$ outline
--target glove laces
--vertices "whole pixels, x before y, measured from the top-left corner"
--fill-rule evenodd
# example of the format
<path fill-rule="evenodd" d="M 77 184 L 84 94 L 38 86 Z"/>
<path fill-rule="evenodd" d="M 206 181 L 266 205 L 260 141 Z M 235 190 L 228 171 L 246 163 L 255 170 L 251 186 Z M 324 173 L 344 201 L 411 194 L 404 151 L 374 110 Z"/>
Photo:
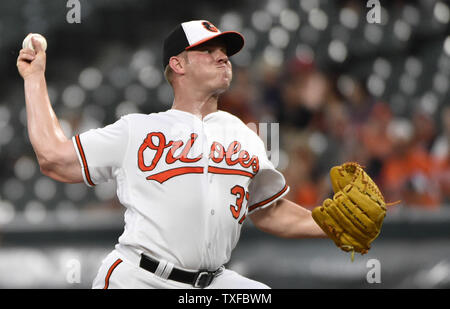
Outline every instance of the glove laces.
<path fill-rule="evenodd" d="M 351 251 L 351 262 L 354 262 L 354 257 L 355 251 L 353 246 L 349 245 L 342 245 L 341 248 L 347 249 Z"/>
<path fill-rule="evenodd" d="M 362 172 L 364 168 L 364 166 L 362 166 L 356 162 L 349 162 L 346 168 L 351 168 L 346 172 L 353 172 L 354 174 L 354 178 L 353 176 L 352 182 L 358 177 L 360 173 L 362 173 L 361 178 L 361 181 L 364 185 L 364 191 L 367 191 L 367 187 L 368 188 L 374 192 L 375 192 L 378 197 L 379 198 L 384 202 L 387 207 L 389 207 L 397 205 L 401 203 L 401 199 L 394 202 L 386 202 L 378 187 L 376 186 L 365 178 L 366 174 Z"/>

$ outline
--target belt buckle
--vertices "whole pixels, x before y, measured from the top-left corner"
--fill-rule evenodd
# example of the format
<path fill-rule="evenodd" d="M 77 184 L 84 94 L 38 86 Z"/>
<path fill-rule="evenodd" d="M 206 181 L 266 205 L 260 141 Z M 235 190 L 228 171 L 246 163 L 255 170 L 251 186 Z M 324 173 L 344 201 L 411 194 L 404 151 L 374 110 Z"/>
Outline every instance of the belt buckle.
<path fill-rule="evenodd" d="M 214 273 L 209 272 L 206 270 L 202 270 L 198 272 L 195 280 L 193 286 L 196 288 L 204 288 L 210 285 L 214 277 Z"/>

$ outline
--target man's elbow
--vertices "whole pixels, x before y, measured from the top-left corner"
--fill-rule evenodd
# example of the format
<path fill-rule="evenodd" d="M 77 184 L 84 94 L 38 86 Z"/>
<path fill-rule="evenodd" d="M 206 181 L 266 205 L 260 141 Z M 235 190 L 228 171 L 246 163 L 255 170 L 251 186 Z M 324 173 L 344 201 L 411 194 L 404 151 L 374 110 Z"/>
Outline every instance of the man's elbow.
<path fill-rule="evenodd" d="M 49 151 L 45 154 L 36 154 L 41 173 L 46 176 L 53 178 L 52 176 L 59 165 L 61 165 L 61 155 L 60 157 L 56 151 L 51 153 Z"/>
<path fill-rule="evenodd" d="M 48 176 L 50 177 L 55 166 L 55 162 L 52 162 L 54 161 L 47 159 L 49 158 L 38 157 L 38 161 L 41 173 L 46 176 Z"/>
<path fill-rule="evenodd" d="M 72 183 L 81 182 L 79 181 L 75 181 L 70 178 L 65 174 L 61 174 L 61 164 L 56 161 L 48 160 L 43 160 L 39 162 L 40 168 L 40 170 L 42 174 L 56 181 L 67 183 Z"/>
<path fill-rule="evenodd" d="M 58 147 L 53 147 L 51 150 L 47 149 L 44 151 L 36 152 L 36 157 L 38 161 L 40 172 L 44 175 L 60 182 L 69 183 L 78 183 L 83 182 L 83 177 L 81 167 L 74 149 L 72 143 L 69 142 Z"/>

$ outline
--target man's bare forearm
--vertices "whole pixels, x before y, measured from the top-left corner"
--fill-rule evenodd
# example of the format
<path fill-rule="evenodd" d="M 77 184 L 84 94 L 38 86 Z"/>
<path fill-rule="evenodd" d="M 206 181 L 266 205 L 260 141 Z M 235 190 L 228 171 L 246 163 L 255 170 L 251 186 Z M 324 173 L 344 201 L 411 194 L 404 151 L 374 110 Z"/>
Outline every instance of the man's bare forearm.
<path fill-rule="evenodd" d="M 16 63 L 19 73 L 24 80 L 24 86 L 26 106 L 28 134 L 39 163 L 41 171 L 46 175 L 58 181 L 73 183 L 82 182 L 83 178 L 76 151 L 70 139 L 66 137 L 61 127 L 53 109 L 48 94 L 47 87 L 45 78 L 46 54 L 39 41 L 32 37 L 33 48 L 24 48 L 20 50 Z"/>
<path fill-rule="evenodd" d="M 252 221 L 257 227 L 266 232 L 284 238 L 326 238 L 327 236 L 315 222 L 311 215 L 311 211 L 293 202 L 286 199 L 281 199 L 275 203 L 275 204 L 251 214 L 250 217 Z"/>
<path fill-rule="evenodd" d="M 28 77 L 24 80 L 25 98 L 26 103 L 27 119 L 28 132 L 31 143 L 41 166 L 51 161 L 52 154 L 58 150 L 59 146 L 67 140 L 52 107 L 48 94 L 46 82 L 44 74 L 36 74 Z"/>

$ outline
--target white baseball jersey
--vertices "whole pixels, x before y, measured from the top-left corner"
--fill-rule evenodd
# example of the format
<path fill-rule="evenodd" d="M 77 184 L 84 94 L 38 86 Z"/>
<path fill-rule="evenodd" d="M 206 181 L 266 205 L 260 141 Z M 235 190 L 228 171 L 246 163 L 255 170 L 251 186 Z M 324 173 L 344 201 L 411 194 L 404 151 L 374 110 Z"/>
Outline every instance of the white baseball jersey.
<path fill-rule="evenodd" d="M 242 225 L 248 214 L 269 205 L 286 194 L 289 189 L 282 174 L 276 170 L 267 157 L 264 144 L 257 134 L 250 129 L 238 118 L 226 112 L 218 111 L 207 115 L 202 120 L 190 113 L 172 109 L 165 112 L 150 114 L 131 114 L 123 117 L 115 123 L 100 129 L 94 129 L 73 137 L 73 141 L 81 163 L 83 176 L 86 184 L 91 187 L 114 178 L 117 183 L 117 194 L 120 201 L 126 208 L 124 233 L 120 236 L 118 246 L 132 247 L 138 252 L 171 262 L 177 267 L 194 270 L 203 269 L 215 270 L 229 260 L 231 253 L 238 241 Z"/>

